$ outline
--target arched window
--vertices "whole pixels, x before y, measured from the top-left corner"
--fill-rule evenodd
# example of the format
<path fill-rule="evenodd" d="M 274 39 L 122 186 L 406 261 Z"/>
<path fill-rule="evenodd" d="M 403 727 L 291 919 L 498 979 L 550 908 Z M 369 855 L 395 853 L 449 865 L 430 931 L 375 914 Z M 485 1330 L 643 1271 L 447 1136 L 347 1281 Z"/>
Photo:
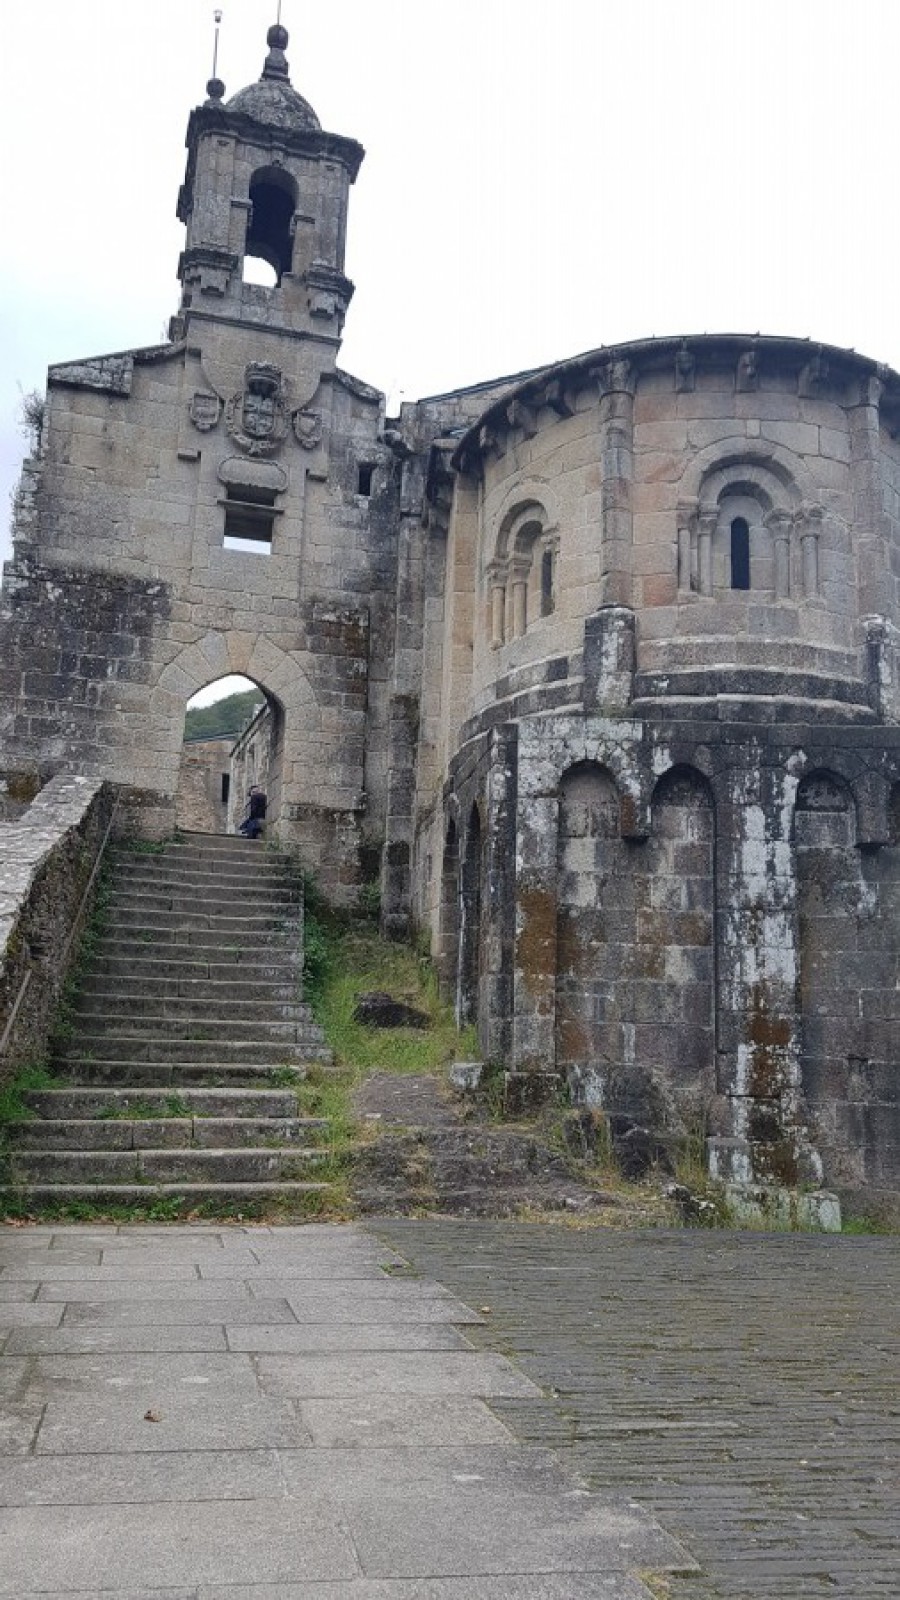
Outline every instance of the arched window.
<path fill-rule="evenodd" d="M 730 531 L 731 588 L 737 590 L 749 590 L 751 585 L 750 580 L 750 529 L 746 518 L 739 516 L 732 519 Z"/>
<path fill-rule="evenodd" d="M 549 527 L 547 511 L 538 501 L 529 500 L 515 508 L 505 519 L 498 538 L 496 555 L 488 568 L 490 591 L 489 627 L 492 646 L 496 648 L 521 636 L 538 620 L 551 616 L 556 608 L 558 537 L 555 527 Z"/>

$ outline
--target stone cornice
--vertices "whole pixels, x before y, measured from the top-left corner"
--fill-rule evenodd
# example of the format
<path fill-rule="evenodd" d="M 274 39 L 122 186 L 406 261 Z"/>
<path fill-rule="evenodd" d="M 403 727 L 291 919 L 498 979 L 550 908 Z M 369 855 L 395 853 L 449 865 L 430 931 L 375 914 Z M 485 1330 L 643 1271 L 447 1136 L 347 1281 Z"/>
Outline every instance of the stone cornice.
<path fill-rule="evenodd" d="M 730 370 L 735 391 L 765 387 L 767 374 L 790 372 L 801 395 L 833 395 L 846 405 L 859 404 L 859 393 L 876 387 L 881 404 L 890 419 L 900 419 L 900 376 L 892 369 L 854 351 L 792 337 L 726 333 L 652 338 L 596 349 L 524 375 L 522 380 L 489 406 L 462 438 L 452 460 L 457 472 L 479 471 L 485 452 L 503 455 L 508 439 L 521 431 L 521 419 L 533 429 L 535 416 L 545 407 L 559 419 L 573 413 L 579 393 L 587 389 L 602 396 L 620 389 L 631 394 L 643 373 L 671 370 L 673 394 L 692 387 L 703 370 Z"/>

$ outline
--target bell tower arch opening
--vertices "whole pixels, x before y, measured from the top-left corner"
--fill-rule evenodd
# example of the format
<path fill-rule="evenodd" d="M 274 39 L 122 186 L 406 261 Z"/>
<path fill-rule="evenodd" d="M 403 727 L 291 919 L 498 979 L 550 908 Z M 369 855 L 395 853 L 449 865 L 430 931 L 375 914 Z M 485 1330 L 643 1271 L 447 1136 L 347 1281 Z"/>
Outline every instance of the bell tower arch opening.
<path fill-rule="evenodd" d="M 283 168 L 270 165 L 256 169 L 250 181 L 249 193 L 250 207 L 245 246 L 244 267 L 244 281 L 262 282 L 271 286 L 280 286 L 283 275 L 291 271 L 293 252 L 293 222 L 297 207 L 297 187 L 295 181 Z"/>

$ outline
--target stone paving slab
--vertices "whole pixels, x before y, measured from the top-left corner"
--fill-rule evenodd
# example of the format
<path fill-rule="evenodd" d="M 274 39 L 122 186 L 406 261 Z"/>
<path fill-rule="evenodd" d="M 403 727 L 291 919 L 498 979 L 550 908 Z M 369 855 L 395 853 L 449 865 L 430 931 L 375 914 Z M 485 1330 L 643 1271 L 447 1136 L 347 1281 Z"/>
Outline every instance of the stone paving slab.
<path fill-rule="evenodd" d="M 51 1329 L 56 1328 L 61 1321 L 65 1307 L 61 1304 L 26 1302 L 4 1303 L 0 1314 L 0 1321 L 6 1329 L 35 1328 Z"/>
<path fill-rule="evenodd" d="M 35 1287 L 40 1301 L 63 1302 L 70 1306 L 80 1301 L 98 1304 L 105 1301 L 123 1304 L 130 1301 L 181 1304 L 251 1299 L 251 1291 L 246 1282 L 234 1280 L 226 1284 L 216 1281 L 196 1279 L 144 1281 L 140 1277 L 103 1281 L 56 1281 L 51 1275 Z"/>
<path fill-rule="evenodd" d="M 195 1600 L 646 1600 L 648 1590 L 619 1573 L 610 1575 L 549 1574 L 511 1577 L 379 1580 L 362 1579 L 350 1584 L 336 1583 L 271 1587 L 267 1585 L 224 1589 L 201 1587 Z M 120 1596 L 122 1600 L 164 1600 L 158 1590 L 155 1596 Z M 69 1596 L 66 1600 L 85 1600 L 80 1596 Z"/>
<path fill-rule="evenodd" d="M 418 1396 L 373 1394 L 351 1399 L 341 1398 L 304 1400 L 299 1402 L 300 1414 L 316 1446 L 332 1449 L 434 1448 L 447 1446 L 510 1445 L 511 1433 L 480 1398 L 455 1396 Z"/>
<path fill-rule="evenodd" d="M 305 1294 L 298 1297 L 287 1283 L 287 1303 L 298 1323 L 359 1324 L 382 1323 L 387 1315 L 400 1315 L 408 1323 L 452 1323 L 458 1326 L 477 1325 L 482 1319 L 480 1315 L 463 1302 L 452 1298 L 425 1297 L 414 1300 L 392 1300 L 389 1304 L 384 1297 L 372 1298 L 358 1292 L 342 1297 Z"/>
<path fill-rule="evenodd" d="M 229 1347 L 224 1327 L 217 1325 L 181 1326 L 168 1324 L 161 1326 L 100 1326 L 82 1321 L 62 1327 L 32 1327 L 16 1328 L 11 1331 L 4 1347 L 5 1353 L 38 1355 L 136 1352 L 140 1353 L 167 1352 L 226 1351 Z M 59 1306 L 60 1316 L 64 1308 Z"/>
<path fill-rule="evenodd" d="M 37 1454 L 84 1454 L 155 1451 L 238 1451 L 265 1448 L 291 1449 L 311 1444 L 311 1437 L 294 1407 L 240 1388 L 219 1386 L 212 1392 L 176 1391 L 160 1382 L 152 1386 L 141 1385 L 124 1394 L 78 1394 L 47 1402 L 36 1446 Z"/>
<path fill-rule="evenodd" d="M 333 1353 L 351 1351 L 419 1351 L 460 1350 L 468 1347 L 463 1335 L 452 1325 L 440 1323 L 406 1323 L 398 1321 L 391 1323 L 348 1324 L 314 1323 L 300 1325 L 282 1324 L 275 1327 L 228 1325 L 225 1329 L 229 1350 L 273 1354 Z"/>
<path fill-rule="evenodd" d="M 900 1288 L 900 1241 L 893 1239 L 685 1232 L 619 1233 L 534 1224 L 401 1220 L 377 1229 L 415 1264 L 492 1313 L 466 1336 L 483 1347 L 515 1351 L 522 1366 L 554 1403 L 495 1400 L 490 1405 L 523 1441 L 552 1446 L 595 1489 L 626 1492 L 675 1534 L 700 1562 L 700 1573 L 669 1578 L 669 1600 L 879 1600 L 900 1596 L 900 1332 L 896 1310 Z"/>
<path fill-rule="evenodd" d="M 236 1291 L 233 1298 L 224 1299 L 220 1288 L 218 1298 L 206 1297 L 197 1299 L 192 1296 L 183 1300 L 130 1298 L 117 1302 L 112 1295 L 99 1302 L 74 1298 L 66 1304 L 65 1318 L 67 1325 L 79 1321 L 109 1325 L 223 1325 L 231 1323 L 271 1325 L 296 1322 L 288 1301 L 239 1299 Z"/>
<path fill-rule="evenodd" d="M 299 1398 L 353 1398 L 370 1394 L 418 1396 L 466 1394 L 499 1397 L 537 1397 L 541 1392 L 503 1357 L 474 1352 L 403 1352 L 360 1352 L 349 1355 L 260 1356 L 256 1363 L 262 1393 Z"/>
<path fill-rule="evenodd" d="M 316 1485 L 342 1507 L 365 1575 L 391 1577 L 482 1575 L 504 1573 L 627 1570 L 636 1550 L 647 1567 L 671 1562 L 672 1542 L 659 1530 L 655 1538 L 638 1509 L 597 1496 L 569 1479 L 549 1452 L 525 1451 L 509 1445 L 488 1449 L 405 1449 L 284 1455 L 283 1461 L 287 1488 L 301 1502 Z"/>
<path fill-rule="evenodd" d="M 276 1450 L 245 1449 L 240 1451 L 192 1452 L 119 1453 L 30 1456 L 13 1462 L 0 1460 L 0 1507 L 55 1505 L 96 1506 L 119 1503 L 142 1504 L 261 1499 L 271 1501 L 285 1498 L 286 1490 Z M 133 1576 L 123 1572 L 121 1580 L 125 1586 L 134 1581 Z"/>
<path fill-rule="evenodd" d="M 280 1583 L 354 1577 L 360 1572 L 353 1545 L 336 1508 L 315 1492 L 290 1515 L 283 1501 L 252 1500 L 242 1502 L 239 1517 L 231 1503 L 204 1502 L 78 1507 L 50 1506 L 0 1511 L 0 1546 L 4 1553 L 0 1576 L 0 1594 L 18 1597 L 71 1588 L 115 1589 L 137 1573 L 152 1573 L 159 1588 L 195 1584 Z"/>

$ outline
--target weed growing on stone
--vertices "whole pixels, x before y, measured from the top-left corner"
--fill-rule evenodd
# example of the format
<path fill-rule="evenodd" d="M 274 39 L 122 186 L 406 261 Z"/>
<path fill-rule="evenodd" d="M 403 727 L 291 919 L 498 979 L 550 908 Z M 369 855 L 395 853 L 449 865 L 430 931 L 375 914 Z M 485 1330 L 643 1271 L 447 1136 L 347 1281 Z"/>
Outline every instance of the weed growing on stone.
<path fill-rule="evenodd" d="M 9 1082 L 0 1087 L 0 1128 L 5 1124 L 25 1120 L 33 1115 L 27 1104 L 25 1097 L 29 1091 L 38 1091 L 58 1086 L 56 1081 L 44 1061 L 23 1066 Z"/>
<path fill-rule="evenodd" d="M 187 1102 L 175 1094 L 164 1097 L 163 1101 L 137 1100 L 125 1108 L 114 1104 L 99 1109 L 96 1113 L 97 1120 L 157 1120 L 190 1118 L 193 1114 Z"/>

